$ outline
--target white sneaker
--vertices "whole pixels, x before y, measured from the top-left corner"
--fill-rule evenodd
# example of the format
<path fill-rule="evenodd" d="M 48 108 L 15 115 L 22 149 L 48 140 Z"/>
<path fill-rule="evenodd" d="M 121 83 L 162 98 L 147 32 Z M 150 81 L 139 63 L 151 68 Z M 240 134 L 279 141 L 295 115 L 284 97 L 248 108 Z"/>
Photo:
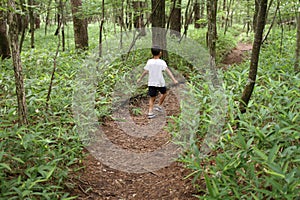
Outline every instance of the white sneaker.
<path fill-rule="evenodd" d="M 153 118 L 157 116 L 153 113 L 148 113 L 148 119 L 152 119 Z"/>
<path fill-rule="evenodd" d="M 161 107 L 157 105 L 155 105 L 154 108 L 154 110 L 161 112 L 163 111 L 162 107 Z"/>

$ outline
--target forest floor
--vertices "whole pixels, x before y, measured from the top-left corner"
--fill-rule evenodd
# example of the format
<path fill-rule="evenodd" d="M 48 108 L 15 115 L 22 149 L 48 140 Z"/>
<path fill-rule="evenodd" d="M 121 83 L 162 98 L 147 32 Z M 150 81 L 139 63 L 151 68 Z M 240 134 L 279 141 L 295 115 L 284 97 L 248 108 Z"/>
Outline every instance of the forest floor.
<path fill-rule="evenodd" d="M 178 162 L 174 162 L 168 166 L 153 172 L 137 173 L 132 173 L 116 170 L 103 164 L 86 150 L 86 156 L 82 164 L 85 167 L 71 175 L 70 181 L 74 187 L 69 191 L 72 196 L 76 196 L 81 200 L 85 199 L 94 200 L 184 200 L 196 200 L 197 189 L 193 186 L 191 178 L 186 178 L 192 171 L 184 167 L 182 163 Z M 162 128 L 157 134 L 151 137 L 137 138 L 127 135 L 112 119 L 107 119 L 102 126 L 102 130 L 111 141 L 122 148 L 138 152 L 143 152 L 152 151 L 167 143 L 171 137 L 169 133 Z M 251 50 L 251 44 L 245 44 L 239 43 L 236 48 L 231 51 L 223 60 L 222 68 L 226 68 L 233 64 L 242 62 L 245 58 L 245 52 Z M 171 89 L 164 103 L 165 112 L 167 116 L 178 115 L 180 111 L 178 102 Z M 152 122 L 144 114 L 136 116 L 132 114 L 133 121 L 142 126 Z M 147 113 L 148 102 L 148 98 L 142 98 L 134 104 L 141 108 L 142 113 Z M 206 188 L 204 182 L 198 183 L 200 187 Z M 169 118 L 165 124 L 171 123 Z"/>

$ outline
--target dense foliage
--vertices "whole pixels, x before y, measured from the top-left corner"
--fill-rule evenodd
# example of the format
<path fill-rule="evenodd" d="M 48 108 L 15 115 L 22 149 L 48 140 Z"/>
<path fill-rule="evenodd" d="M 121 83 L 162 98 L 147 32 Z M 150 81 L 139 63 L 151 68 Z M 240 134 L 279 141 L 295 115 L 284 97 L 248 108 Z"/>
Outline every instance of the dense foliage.
<path fill-rule="evenodd" d="M 199 192 L 198 198 L 203 199 L 293 199 L 299 196 L 300 174 L 299 168 L 300 154 L 299 142 L 300 132 L 299 117 L 300 105 L 300 87 L 299 75 L 294 75 L 293 69 L 294 43 L 294 32 L 286 33 L 282 48 L 276 31 L 264 46 L 259 65 L 259 75 L 253 97 L 246 114 L 241 116 L 236 105 L 246 81 L 249 63 L 231 66 L 224 73 L 224 87 L 228 102 L 228 112 L 225 125 L 218 141 L 209 155 L 203 158 L 198 148 L 201 140 L 205 135 L 212 119 L 211 112 L 210 97 L 208 87 L 201 80 L 201 75 L 189 70 L 184 61 L 176 60 L 178 70 L 187 75 L 191 86 L 199 103 L 199 109 L 201 113 L 195 143 L 180 160 L 195 171 L 192 175 Z M 13 72 L 10 60 L 1 62 L 0 85 L 0 181 L 1 199 L 71 199 L 65 189 L 70 186 L 67 180 L 69 171 L 74 169 L 75 164 L 81 162 L 83 145 L 78 135 L 76 124 L 73 118 L 71 108 L 75 77 L 78 70 L 85 61 L 85 54 L 71 50 L 60 53 L 56 61 L 58 66 L 55 77 L 52 93 L 48 109 L 45 104 L 52 70 L 57 38 L 52 35 L 44 36 L 42 30 L 38 30 L 36 38 L 36 49 L 24 49 L 22 55 L 30 126 L 21 128 L 16 125 L 17 116 Z M 111 93 L 115 83 L 121 79 L 123 74 L 130 66 L 117 61 L 107 72 L 106 79 L 99 82 L 99 89 L 97 93 L 97 112 L 99 119 L 110 115 Z M 236 43 L 235 38 L 240 37 L 235 31 L 219 36 L 218 47 L 219 58 L 226 54 Z M 149 52 L 139 51 L 128 62 L 137 66 L 145 61 L 138 58 L 149 58 Z M 191 31 L 191 36 L 201 43 L 205 43 L 205 31 L 201 30 Z M 97 45 L 97 26 L 90 26 L 91 49 Z M 71 28 L 67 28 L 67 45 L 72 49 L 73 44 L 69 40 L 72 36 Z M 199 182 L 204 180 L 206 188 Z M 173 118 L 179 122 L 182 118 Z M 173 132 L 177 128 L 170 127 Z"/>
<path fill-rule="evenodd" d="M 300 134 L 300 114 L 300 88 L 299 75 L 295 75 L 293 70 L 294 54 L 294 32 L 285 34 L 285 41 L 280 53 L 280 39 L 275 32 L 268 45 L 264 45 L 260 60 L 257 84 L 247 114 L 240 114 L 236 103 L 239 99 L 243 87 L 246 83 L 249 62 L 232 66 L 224 72 L 224 85 L 228 100 L 228 114 L 225 125 L 217 143 L 213 146 L 211 154 L 205 157 L 196 145 L 205 135 L 213 117 L 210 115 L 212 108 L 205 97 L 209 97 L 209 90 L 196 90 L 202 111 L 206 116 L 201 120 L 200 131 L 193 147 L 188 150 L 186 155 L 182 157 L 182 161 L 195 171 L 192 175 L 194 176 L 195 184 L 199 186 L 199 199 L 295 199 L 299 197 L 300 181 L 300 172 L 299 168 L 300 154 L 299 142 Z M 194 82 L 199 87 L 204 87 L 202 82 Z M 201 180 L 205 181 L 206 188 L 201 187 Z"/>
<path fill-rule="evenodd" d="M 76 130 L 71 110 L 73 85 L 72 82 L 75 76 L 77 70 L 82 60 L 81 56 L 73 52 L 67 52 L 61 53 L 57 60 L 58 69 L 55 73 L 55 79 L 50 102 L 48 109 L 46 106 L 46 99 L 52 71 L 56 45 L 55 35 L 45 37 L 41 31 L 37 43 L 37 48 L 33 50 L 25 49 L 22 54 L 26 93 L 30 126 L 19 128 L 16 123 L 17 119 L 17 112 L 13 68 L 10 60 L 1 61 L 0 86 L 0 164 L 0 199 L 70 199 L 65 191 L 68 182 L 66 181 L 69 171 L 75 170 L 74 165 L 81 162 L 83 146 Z"/>

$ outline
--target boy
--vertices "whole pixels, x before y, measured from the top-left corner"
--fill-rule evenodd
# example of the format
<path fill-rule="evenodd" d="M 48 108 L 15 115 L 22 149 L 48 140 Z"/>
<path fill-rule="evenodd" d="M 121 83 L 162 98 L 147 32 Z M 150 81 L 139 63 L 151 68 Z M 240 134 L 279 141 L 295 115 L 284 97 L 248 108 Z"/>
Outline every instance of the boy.
<path fill-rule="evenodd" d="M 151 48 L 151 52 L 153 56 L 153 58 L 149 59 L 147 62 L 146 66 L 144 67 L 144 71 L 141 76 L 136 82 L 140 82 L 145 75 L 149 73 L 148 84 L 148 93 L 150 97 L 149 102 L 149 107 L 148 118 L 151 119 L 155 117 L 156 116 L 153 112 L 154 103 L 157 95 L 158 95 L 158 90 L 161 94 L 161 97 L 160 97 L 158 105 L 155 109 L 159 111 L 163 111 L 162 110 L 161 106 L 167 94 L 167 90 L 165 84 L 165 82 L 162 71 L 167 71 L 168 74 L 175 84 L 179 83 L 178 82 L 174 77 L 171 71 L 169 70 L 167 65 L 165 61 L 161 59 L 160 58 L 162 54 L 162 53 L 161 49 L 157 46 L 155 46 Z"/>

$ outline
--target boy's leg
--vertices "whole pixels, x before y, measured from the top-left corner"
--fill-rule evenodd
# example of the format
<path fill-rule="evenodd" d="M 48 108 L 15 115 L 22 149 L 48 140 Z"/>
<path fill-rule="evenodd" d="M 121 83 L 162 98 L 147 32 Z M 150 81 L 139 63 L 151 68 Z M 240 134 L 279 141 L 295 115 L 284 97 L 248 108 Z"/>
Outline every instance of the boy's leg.
<path fill-rule="evenodd" d="M 167 91 L 166 87 L 161 87 L 159 91 L 160 91 L 161 95 L 158 105 L 159 106 L 161 106 L 163 103 L 167 95 Z"/>
<path fill-rule="evenodd" d="M 150 97 L 149 102 L 149 112 L 147 113 L 153 113 L 154 102 L 155 102 L 156 97 L 154 96 L 155 97 Z"/>
<path fill-rule="evenodd" d="M 149 89 L 148 93 L 150 97 L 149 102 L 149 110 L 148 114 L 153 114 L 153 110 L 154 104 L 156 98 L 157 92 L 157 88 L 152 86 L 149 86 L 148 89 Z"/>
<path fill-rule="evenodd" d="M 163 103 L 167 95 L 167 91 L 166 93 L 160 95 L 162 96 L 160 97 L 158 105 L 161 106 Z"/>

